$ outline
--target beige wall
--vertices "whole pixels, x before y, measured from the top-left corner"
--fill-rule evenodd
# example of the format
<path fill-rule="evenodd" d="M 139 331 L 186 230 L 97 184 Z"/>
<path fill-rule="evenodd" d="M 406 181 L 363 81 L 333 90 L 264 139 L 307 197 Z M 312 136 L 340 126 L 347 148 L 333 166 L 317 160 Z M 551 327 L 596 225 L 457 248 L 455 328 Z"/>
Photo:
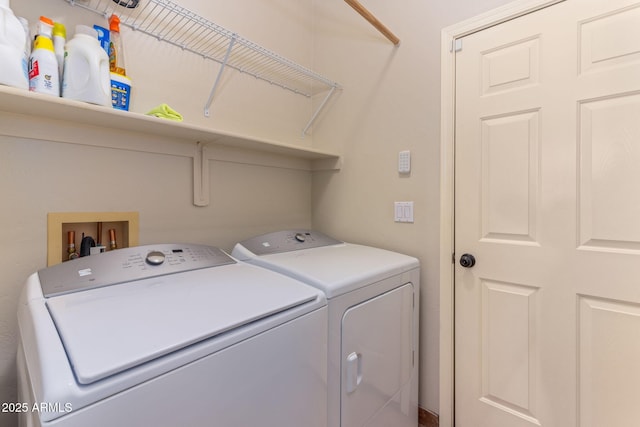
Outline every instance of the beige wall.
<path fill-rule="evenodd" d="M 290 227 L 313 227 L 349 241 L 371 244 L 414 255 L 422 261 L 421 374 L 421 407 L 438 411 L 438 275 L 440 31 L 443 27 L 507 2 L 507 0 L 368 1 L 362 2 L 402 39 L 400 47 L 394 47 L 341 0 L 269 0 L 214 1 L 181 0 L 177 2 L 283 55 L 332 78 L 344 86 L 315 124 L 312 135 L 301 137 L 301 131 L 312 112 L 311 101 L 234 72 L 226 72 L 212 108 L 212 118 L 203 118 L 202 110 L 219 66 L 140 34 L 123 30 L 127 51 L 127 68 L 134 81 L 132 110 L 142 113 L 164 101 L 184 115 L 187 122 L 279 141 L 335 151 L 344 155 L 344 166 L 340 172 L 311 173 L 287 167 L 272 167 L 216 161 L 211 162 L 211 206 L 200 208 L 193 206 L 192 160 L 179 156 L 0 136 L 0 194 L 3 201 L 0 218 L 0 402 L 15 401 L 16 304 L 21 285 L 29 274 L 46 265 L 46 213 L 57 211 L 140 211 L 140 244 L 173 241 L 203 242 L 229 249 L 235 241 L 261 232 Z M 76 23 L 103 23 L 100 17 L 69 6 L 62 0 L 12 0 L 13 11 L 34 23 L 39 15 L 47 15 L 66 24 L 70 35 Z M 415 200 L 415 224 L 394 224 L 393 201 Z M 398 150 L 412 150 L 412 175 L 405 177 L 396 172 Z M 0 425 L 14 426 L 15 417 L 0 413 Z"/>
<path fill-rule="evenodd" d="M 247 236 L 282 228 L 310 226 L 310 172 L 211 161 L 211 205 L 205 208 L 193 207 L 191 158 L 179 157 L 13 138 L 0 137 L 0 191 L 3 201 L 0 211 L 0 303 L 0 402 L 16 401 L 16 373 L 15 356 L 17 337 L 16 306 L 21 287 L 28 275 L 46 265 L 46 212 L 73 211 L 138 211 L 140 215 L 140 244 L 161 242 L 193 242 L 211 244 L 230 250 L 234 242 Z M 8 414 L 0 414 L 0 425 L 10 427 L 14 422 Z"/>
<path fill-rule="evenodd" d="M 17 334 L 16 307 L 21 287 L 28 275 L 46 265 L 46 231 L 47 212 L 72 211 L 138 211 L 140 215 L 140 243 L 171 242 L 193 242 L 211 244 L 230 250 L 236 241 L 260 233 L 292 227 L 311 228 L 311 172 L 296 169 L 299 162 L 281 161 L 282 167 L 260 166 L 260 156 L 247 152 L 247 164 L 222 161 L 210 161 L 210 206 L 200 207 L 193 206 L 193 167 L 191 157 L 135 151 L 141 147 L 150 150 L 170 144 L 185 145 L 186 141 L 171 141 L 155 137 L 143 143 L 141 136 L 132 134 L 117 135 L 86 132 L 87 143 L 94 144 L 107 137 L 122 139 L 129 150 L 3 136 L 0 125 L 0 296 L 0 402 L 16 402 L 16 353 Z M 146 36 L 123 31 L 127 50 L 127 68 L 134 81 L 132 111 L 143 112 L 164 101 L 183 114 L 188 122 L 272 140 L 310 146 L 311 137 L 301 138 L 301 131 L 311 113 L 311 101 L 234 72 L 225 74 L 209 120 L 203 117 L 203 107 L 214 81 L 218 66 L 192 54 L 179 51 Z M 276 1 L 244 0 L 240 2 L 179 0 L 186 7 L 208 9 L 200 13 L 303 64 L 311 63 L 311 1 L 285 0 Z M 66 23 L 70 35 L 76 22 L 91 24 L 102 22 L 99 16 L 68 6 L 63 0 L 12 0 L 12 9 L 33 23 L 41 13 Z M 11 414 L 0 413 L 0 426 L 14 427 L 18 420 Z M 0 120 L 9 116 L 1 111 L 7 106 L 0 106 Z M 32 126 L 42 126 L 35 118 Z"/>
<path fill-rule="evenodd" d="M 339 173 L 329 172 L 316 174 L 313 179 L 313 223 L 316 228 L 344 239 L 399 251 L 418 257 L 422 264 L 420 387 L 420 406 L 438 413 L 439 349 L 439 272 L 440 78 L 440 32 L 442 28 L 508 2 L 508 0 L 472 0 L 406 1 L 368 0 L 363 3 L 391 30 L 402 40 L 396 48 L 342 1 L 315 0 L 314 5 L 315 30 L 314 49 L 315 67 L 344 85 L 344 89 L 313 134 L 316 146 L 341 152 L 344 157 L 344 167 Z M 415 220 L 413 224 L 393 223 L 393 201 L 415 201 Z M 412 171 L 409 177 L 397 173 L 397 157 L 400 150 L 411 150 Z"/>

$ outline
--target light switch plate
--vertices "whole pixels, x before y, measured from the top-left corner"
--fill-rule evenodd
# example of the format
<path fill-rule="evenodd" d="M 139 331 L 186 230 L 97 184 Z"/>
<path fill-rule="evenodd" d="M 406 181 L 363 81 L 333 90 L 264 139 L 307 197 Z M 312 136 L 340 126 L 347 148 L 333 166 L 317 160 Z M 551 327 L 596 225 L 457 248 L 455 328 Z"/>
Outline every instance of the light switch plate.
<path fill-rule="evenodd" d="M 414 213 L 413 209 L 414 201 L 409 201 L 407 202 L 394 202 L 394 218 L 395 222 L 410 223 L 414 223 Z"/>
<path fill-rule="evenodd" d="M 410 173 L 411 169 L 411 160 L 410 151 L 406 150 L 407 151 L 400 151 L 398 155 L 398 172 L 401 173 Z"/>

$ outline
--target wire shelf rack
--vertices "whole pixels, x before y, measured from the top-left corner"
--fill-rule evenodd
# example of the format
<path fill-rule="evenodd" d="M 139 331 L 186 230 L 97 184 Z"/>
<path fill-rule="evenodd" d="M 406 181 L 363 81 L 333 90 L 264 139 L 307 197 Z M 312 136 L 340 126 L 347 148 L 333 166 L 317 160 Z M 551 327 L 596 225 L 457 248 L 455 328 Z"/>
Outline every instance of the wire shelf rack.
<path fill-rule="evenodd" d="M 63 0 L 73 6 L 83 8 L 108 18 L 113 13 L 117 14 L 122 25 L 156 38 L 190 52 L 221 64 L 220 68 L 210 95 L 205 106 L 205 115 L 209 117 L 209 109 L 223 71 L 227 67 L 249 75 L 297 94 L 308 97 L 325 92 L 328 92 L 302 133 L 305 134 L 334 91 L 340 88 L 339 84 L 317 73 L 271 51 L 169 0 Z"/>

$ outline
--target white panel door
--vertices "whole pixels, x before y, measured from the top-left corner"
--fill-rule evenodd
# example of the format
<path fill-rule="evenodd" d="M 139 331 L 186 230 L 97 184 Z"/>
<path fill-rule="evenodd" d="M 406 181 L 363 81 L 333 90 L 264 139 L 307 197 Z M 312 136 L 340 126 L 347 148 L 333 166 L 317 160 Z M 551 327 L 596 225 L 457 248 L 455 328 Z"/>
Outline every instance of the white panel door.
<path fill-rule="evenodd" d="M 455 426 L 460 427 L 513 427 L 541 425 L 551 427 L 640 427 L 640 2 L 628 0 L 569 0 L 462 38 L 462 50 L 456 53 L 455 310 Z M 468 269 L 459 264 L 464 253 L 474 255 L 476 264 Z"/>

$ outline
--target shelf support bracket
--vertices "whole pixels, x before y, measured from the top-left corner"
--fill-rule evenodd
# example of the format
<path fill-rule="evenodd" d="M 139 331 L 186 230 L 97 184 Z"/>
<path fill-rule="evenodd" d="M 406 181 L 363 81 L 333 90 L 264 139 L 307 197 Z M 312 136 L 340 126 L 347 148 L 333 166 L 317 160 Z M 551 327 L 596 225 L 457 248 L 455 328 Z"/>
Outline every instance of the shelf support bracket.
<path fill-rule="evenodd" d="M 303 130 L 302 135 L 304 137 L 309 129 L 315 121 L 320 112 L 325 106 L 328 101 L 335 91 L 336 90 L 336 86 L 332 86 L 330 90 L 312 116 L 307 124 Z"/>
<path fill-rule="evenodd" d="M 232 50 L 237 38 L 237 34 L 233 34 L 230 40 L 229 45 L 225 54 L 215 81 L 204 109 L 204 113 L 205 117 L 210 117 L 210 107 L 212 103 L 213 99 L 221 78 L 223 72 L 227 64 Z"/>
<path fill-rule="evenodd" d="M 209 160 L 205 144 L 201 142 L 197 142 L 197 143 L 193 159 L 193 175 L 194 203 L 195 206 L 205 207 L 209 205 L 210 201 L 209 180 Z"/>

